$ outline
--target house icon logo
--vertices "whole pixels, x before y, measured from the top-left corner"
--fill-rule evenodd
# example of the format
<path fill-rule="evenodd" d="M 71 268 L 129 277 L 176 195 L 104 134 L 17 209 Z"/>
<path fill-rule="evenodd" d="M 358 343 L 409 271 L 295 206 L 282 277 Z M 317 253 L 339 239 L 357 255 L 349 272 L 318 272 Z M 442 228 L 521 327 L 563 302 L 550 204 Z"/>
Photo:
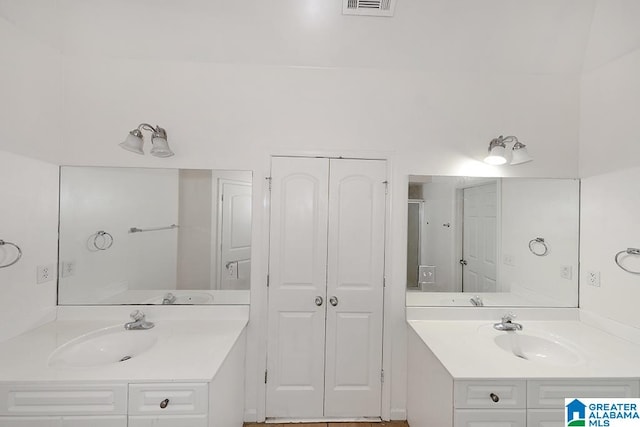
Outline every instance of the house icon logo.
<path fill-rule="evenodd" d="M 585 415 L 586 405 L 579 400 L 575 399 L 566 405 L 567 412 L 566 417 L 567 423 L 567 427 L 585 426 Z"/>

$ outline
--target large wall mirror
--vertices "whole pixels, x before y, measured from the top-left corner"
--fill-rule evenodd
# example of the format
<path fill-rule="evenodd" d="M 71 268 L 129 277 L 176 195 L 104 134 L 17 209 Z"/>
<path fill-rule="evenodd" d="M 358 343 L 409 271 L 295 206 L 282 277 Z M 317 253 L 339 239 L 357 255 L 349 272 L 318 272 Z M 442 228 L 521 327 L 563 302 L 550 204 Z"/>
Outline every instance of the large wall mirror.
<path fill-rule="evenodd" d="M 58 300 L 59 305 L 133 304 L 249 304 L 251 235 L 251 193 L 252 173 L 248 171 L 91 167 L 66 167 L 61 167 L 60 182 L 59 269 Z"/>
<path fill-rule="evenodd" d="M 440 176 L 410 176 L 408 192 L 407 269 L 407 306 L 521 306 L 576 307 L 578 302 L 579 196 L 579 180 L 571 179 L 483 178 Z"/>

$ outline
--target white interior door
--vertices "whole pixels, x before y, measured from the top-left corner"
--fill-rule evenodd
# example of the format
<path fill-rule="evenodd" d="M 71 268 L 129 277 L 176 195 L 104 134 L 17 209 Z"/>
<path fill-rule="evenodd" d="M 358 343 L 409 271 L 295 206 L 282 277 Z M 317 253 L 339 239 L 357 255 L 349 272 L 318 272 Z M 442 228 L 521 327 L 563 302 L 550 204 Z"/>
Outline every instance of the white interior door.
<path fill-rule="evenodd" d="M 496 292 L 497 226 L 497 183 L 492 183 L 464 189 L 463 236 L 463 260 L 467 263 L 463 265 L 463 292 Z"/>
<path fill-rule="evenodd" d="M 384 253 L 385 195 L 386 163 L 382 161 L 331 159 L 330 164 L 327 298 L 325 384 L 325 417 L 379 417 L 381 400 Z"/>
<path fill-rule="evenodd" d="M 221 179 L 219 179 L 219 201 L 220 205 L 219 214 L 219 222 L 220 254 L 218 266 L 220 289 L 236 290 L 249 289 L 250 285 L 251 255 L 251 184 Z"/>
<path fill-rule="evenodd" d="M 325 159 L 295 158 L 274 158 L 272 160 L 272 178 L 270 231 L 269 290 L 267 361 L 268 377 L 266 388 L 266 416 L 281 418 L 319 418 L 323 417 L 324 387 L 325 321 L 328 191 L 329 162 Z"/>

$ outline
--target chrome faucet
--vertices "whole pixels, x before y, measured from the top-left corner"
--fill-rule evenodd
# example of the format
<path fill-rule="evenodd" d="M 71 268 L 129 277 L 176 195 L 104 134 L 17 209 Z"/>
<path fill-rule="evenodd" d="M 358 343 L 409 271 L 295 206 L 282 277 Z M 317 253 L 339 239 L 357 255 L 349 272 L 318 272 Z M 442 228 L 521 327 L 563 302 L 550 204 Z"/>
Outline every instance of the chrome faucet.
<path fill-rule="evenodd" d="M 162 303 L 164 305 L 170 304 L 174 304 L 176 301 L 176 296 L 170 292 L 166 294 L 165 294 L 163 298 Z"/>
<path fill-rule="evenodd" d="M 484 305 L 481 297 L 476 295 L 469 300 L 473 306 L 479 307 Z"/>
<path fill-rule="evenodd" d="M 130 315 L 133 321 L 131 322 L 125 323 L 124 328 L 127 330 L 145 330 L 153 328 L 155 326 L 153 322 L 146 321 L 145 314 L 138 310 L 134 310 Z"/>
<path fill-rule="evenodd" d="M 519 323 L 515 323 L 511 321 L 517 316 L 512 313 L 506 313 L 502 318 L 500 323 L 496 323 L 493 325 L 496 330 L 503 331 L 517 331 L 515 330 L 521 331 L 524 327 Z"/>

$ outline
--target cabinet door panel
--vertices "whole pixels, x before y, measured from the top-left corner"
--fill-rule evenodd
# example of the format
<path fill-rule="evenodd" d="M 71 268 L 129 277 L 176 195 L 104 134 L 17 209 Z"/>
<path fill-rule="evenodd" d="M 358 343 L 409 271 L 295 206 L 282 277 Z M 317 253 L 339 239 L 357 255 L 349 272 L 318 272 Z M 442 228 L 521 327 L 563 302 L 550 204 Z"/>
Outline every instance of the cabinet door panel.
<path fill-rule="evenodd" d="M 454 416 L 454 427 L 527 427 L 526 420 L 526 410 L 456 410 Z"/>
<path fill-rule="evenodd" d="M 272 162 L 272 178 L 270 232 L 268 335 L 268 379 L 266 393 L 266 416 L 288 418 L 318 418 L 323 417 L 325 331 L 327 228 L 329 160 L 325 159 L 291 158 L 273 157 Z"/>
<path fill-rule="evenodd" d="M 384 161 L 332 159 L 330 163 L 328 253 L 326 349 L 325 400 L 325 417 L 380 417 L 382 345 L 384 253 L 386 163 Z"/>
<path fill-rule="evenodd" d="M 207 427 L 208 424 L 207 415 L 184 416 L 180 416 L 130 416 L 128 422 L 128 427 Z"/>
<path fill-rule="evenodd" d="M 543 410 L 529 409 L 527 416 L 527 427 L 564 427 L 564 409 L 549 409 Z"/>

